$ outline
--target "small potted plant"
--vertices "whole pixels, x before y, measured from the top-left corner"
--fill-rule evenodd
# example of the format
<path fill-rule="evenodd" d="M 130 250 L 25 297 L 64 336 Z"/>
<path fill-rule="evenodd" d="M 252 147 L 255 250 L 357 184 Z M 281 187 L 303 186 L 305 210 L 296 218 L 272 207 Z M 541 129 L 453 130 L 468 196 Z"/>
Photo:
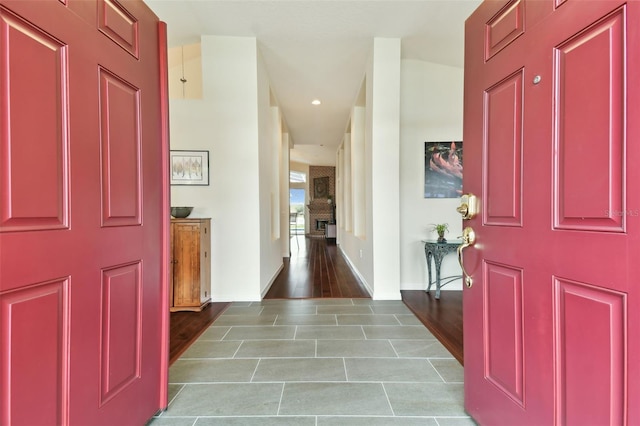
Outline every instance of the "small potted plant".
<path fill-rule="evenodd" d="M 444 238 L 445 233 L 449 231 L 448 227 L 448 223 L 440 223 L 442 224 L 437 224 L 433 225 L 433 230 L 437 231 L 438 237 L 438 242 L 446 242 L 445 236 Z"/>

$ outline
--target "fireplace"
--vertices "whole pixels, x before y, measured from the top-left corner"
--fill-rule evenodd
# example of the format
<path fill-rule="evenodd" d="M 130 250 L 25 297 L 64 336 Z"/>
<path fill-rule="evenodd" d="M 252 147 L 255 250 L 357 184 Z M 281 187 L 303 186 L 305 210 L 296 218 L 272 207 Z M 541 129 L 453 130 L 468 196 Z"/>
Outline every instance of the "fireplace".
<path fill-rule="evenodd" d="M 316 219 L 315 222 L 316 226 L 315 227 L 316 231 L 323 231 L 323 233 L 325 229 L 327 224 L 329 223 L 329 220 L 321 219 Z"/>
<path fill-rule="evenodd" d="M 332 205 L 328 203 L 326 199 L 313 199 L 307 206 L 309 213 L 309 232 L 310 236 L 320 237 L 324 237 L 326 225 L 331 223 L 332 215 Z"/>

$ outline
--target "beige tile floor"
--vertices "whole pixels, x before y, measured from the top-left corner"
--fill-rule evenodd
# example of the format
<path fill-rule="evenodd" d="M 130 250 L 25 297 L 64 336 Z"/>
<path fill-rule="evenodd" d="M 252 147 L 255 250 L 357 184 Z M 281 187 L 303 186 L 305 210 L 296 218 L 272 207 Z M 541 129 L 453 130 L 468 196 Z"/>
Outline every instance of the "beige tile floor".
<path fill-rule="evenodd" d="M 454 426 L 475 425 L 463 409 L 463 368 L 400 301 L 375 301 L 368 299 L 299 299 L 295 300 L 265 300 L 261 302 L 234 303 L 170 368 L 170 402 L 167 410 L 150 421 L 152 426 L 275 425 L 327 426 L 340 425 L 401 425 Z"/>

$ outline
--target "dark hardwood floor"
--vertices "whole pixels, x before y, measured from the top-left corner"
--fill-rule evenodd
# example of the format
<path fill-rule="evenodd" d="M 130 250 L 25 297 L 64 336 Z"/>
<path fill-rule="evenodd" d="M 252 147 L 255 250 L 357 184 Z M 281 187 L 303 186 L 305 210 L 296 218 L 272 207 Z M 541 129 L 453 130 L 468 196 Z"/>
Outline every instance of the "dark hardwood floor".
<path fill-rule="evenodd" d="M 210 303 L 200 312 L 171 312 L 170 317 L 169 363 L 172 364 L 218 317 L 231 303 Z"/>
<path fill-rule="evenodd" d="M 264 299 L 317 298 L 370 298 L 369 294 L 359 279 L 355 276 L 335 245 L 327 244 L 326 240 L 319 238 L 306 238 L 299 236 L 299 247 L 293 242 L 291 259 L 284 259 L 284 267 L 272 285 Z M 462 291 L 442 291 L 440 300 L 436 300 L 432 295 L 421 290 L 402 290 L 402 300 L 419 319 L 441 342 L 462 365 L 463 361 Z M 229 305 L 229 303 L 210 303 L 201 313 L 187 312 L 171 312 L 170 325 L 170 364 L 174 362 L 215 320 Z"/>
<path fill-rule="evenodd" d="M 407 306 L 431 332 L 452 354 L 463 365 L 463 333 L 462 310 L 462 291 L 457 291 L 449 290 L 441 292 L 439 301 L 431 294 L 421 290 L 402 290 L 401 292 L 403 301 Z"/>
<path fill-rule="evenodd" d="M 339 252 L 335 244 L 328 244 L 324 238 L 306 238 L 298 235 L 298 245 L 292 240 L 290 259 L 284 259 L 284 268 L 277 277 L 264 299 L 319 298 L 369 298 L 370 296 L 365 287 L 353 273 L 343 256 Z"/>

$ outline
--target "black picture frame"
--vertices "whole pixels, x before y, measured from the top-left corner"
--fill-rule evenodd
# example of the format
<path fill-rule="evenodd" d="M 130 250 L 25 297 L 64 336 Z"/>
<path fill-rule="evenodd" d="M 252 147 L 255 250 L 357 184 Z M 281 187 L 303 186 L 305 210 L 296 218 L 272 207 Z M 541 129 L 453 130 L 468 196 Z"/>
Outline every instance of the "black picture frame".
<path fill-rule="evenodd" d="M 209 151 L 181 150 L 170 150 L 170 165 L 171 169 L 170 180 L 170 185 L 196 185 L 205 186 L 209 185 Z"/>

